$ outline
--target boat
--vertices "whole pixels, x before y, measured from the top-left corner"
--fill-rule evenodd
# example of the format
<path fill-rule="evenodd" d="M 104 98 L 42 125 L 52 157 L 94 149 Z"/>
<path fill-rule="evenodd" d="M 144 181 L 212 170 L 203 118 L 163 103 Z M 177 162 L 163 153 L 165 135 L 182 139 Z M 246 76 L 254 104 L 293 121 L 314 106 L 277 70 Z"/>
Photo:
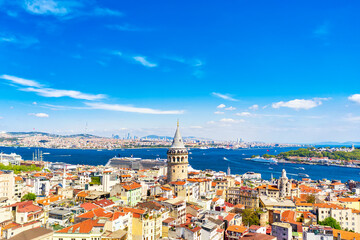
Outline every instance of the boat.
<path fill-rule="evenodd" d="M 44 152 L 43 155 L 49 155 L 51 153 L 47 152 Z"/>
<path fill-rule="evenodd" d="M 305 168 L 301 167 L 297 168 L 300 170 L 305 170 Z"/>
<path fill-rule="evenodd" d="M 258 156 L 257 157 L 251 158 L 249 160 L 257 162 L 268 163 L 272 163 L 276 164 L 279 162 L 274 158 L 269 158 L 269 159 Z"/>
<path fill-rule="evenodd" d="M 302 173 L 298 173 L 298 176 L 305 177 L 309 177 L 309 175 L 307 174 Z"/>
<path fill-rule="evenodd" d="M 272 170 L 274 169 L 270 167 L 267 169 Z"/>
<path fill-rule="evenodd" d="M 224 158 L 222 159 L 227 161 L 228 159 L 226 157 L 222 157 Z"/>

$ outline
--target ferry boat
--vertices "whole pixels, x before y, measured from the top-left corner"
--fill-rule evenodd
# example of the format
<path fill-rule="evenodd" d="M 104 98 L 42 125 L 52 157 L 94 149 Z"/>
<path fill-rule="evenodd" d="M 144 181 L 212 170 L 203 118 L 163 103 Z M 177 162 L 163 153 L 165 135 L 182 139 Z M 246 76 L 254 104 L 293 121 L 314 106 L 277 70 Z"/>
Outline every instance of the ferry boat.
<path fill-rule="evenodd" d="M 307 174 L 302 173 L 298 173 L 298 176 L 305 177 L 309 177 L 309 175 Z"/>
<path fill-rule="evenodd" d="M 249 159 L 252 161 L 266 163 L 272 163 L 277 164 L 278 162 L 278 160 L 274 158 L 269 158 L 269 159 L 258 156 L 257 157 L 251 158 Z"/>

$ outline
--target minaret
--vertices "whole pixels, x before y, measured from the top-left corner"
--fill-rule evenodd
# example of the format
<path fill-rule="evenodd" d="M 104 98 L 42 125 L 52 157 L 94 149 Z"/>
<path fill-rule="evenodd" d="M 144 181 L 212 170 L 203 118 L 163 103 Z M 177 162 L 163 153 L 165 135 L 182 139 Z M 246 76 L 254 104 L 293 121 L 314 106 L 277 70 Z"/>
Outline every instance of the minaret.
<path fill-rule="evenodd" d="M 179 120 L 177 123 L 177 127 L 171 147 L 167 150 L 168 172 L 167 181 L 170 182 L 180 180 L 186 180 L 188 177 L 188 152 L 183 142 L 179 129 Z"/>
<path fill-rule="evenodd" d="M 62 185 L 64 189 L 66 186 L 66 167 L 67 167 L 65 163 L 63 170 L 63 178 L 62 182 L 63 180 Z"/>
<path fill-rule="evenodd" d="M 229 166 L 228 167 L 227 172 L 227 176 L 230 176 L 231 174 L 231 170 Z"/>

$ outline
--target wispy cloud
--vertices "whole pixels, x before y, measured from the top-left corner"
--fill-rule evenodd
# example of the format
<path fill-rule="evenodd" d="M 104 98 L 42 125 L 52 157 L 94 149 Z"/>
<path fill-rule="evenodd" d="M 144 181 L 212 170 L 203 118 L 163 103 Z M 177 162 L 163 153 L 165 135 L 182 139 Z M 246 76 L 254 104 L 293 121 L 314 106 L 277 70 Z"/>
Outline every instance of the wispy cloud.
<path fill-rule="evenodd" d="M 236 108 L 232 106 L 228 107 L 224 109 L 228 111 L 232 111 L 236 110 Z"/>
<path fill-rule="evenodd" d="M 259 105 L 255 104 L 249 107 L 250 110 L 254 110 L 254 111 L 259 109 Z"/>
<path fill-rule="evenodd" d="M 102 8 L 98 7 L 94 9 L 94 13 L 95 15 L 104 16 L 121 16 L 125 15 L 123 13 L 119 11 L 106 8 Z"/>
<path fill-rule="evenodd" d="M 224 112 L 219 111 L 215 111 L 214 114 L 219 114 L 217 115 L 224 114 Z"/>
<path fill-rule="evenodd" d="M 133 58 L 133 59 L 143 65 L 144 66 L 153 68 L 151 67 L 155 67 L 159 66 L 155 63 L 150 62 L 145 58 L 147 57 L 140 56 L 136 56 L 134 57 Z"/>
<path fill-rule="evenodd" d="M 354 94 L 350 96 L 349 95 L 348 100 L 349 100 L 356 103 L 360 104 L 360 94 Z"/>
<path fill-rule="evenodd" d="M 91 1 L 64 0 L 24 0 L 22 6 L 28 13 L 38 15 L 50 16 L 54 16 L 59 18 L 63 20 L 71 19 L 75 17 L 88 16 L 111 16 L 120 17 L 124 15 L 123 13 L 117 10 L 95 6 Z"/>
<path fill-rule="evenodd" d="M 306 110 L 314 108 L 321 105 L 324 100 L 329 100 L 329 98 L 314 98 L 312 99 L 296 99 L 289 101 L 285 102 L 283 101 L 277 102 L 272 104 L 272 107 L 276 109 L 283 107 L 291 108 L 297 110 L 304 109 Z"/>
<path fill-rule="evenodd" d="M 224 94 L 213 92 L 212 95 L 219 98 L 230 101 L 238 101 L 238 100 L 234 98 L 229 94 Z"/>
<path fill-rule="evenodd" d="M 327 37 L 330 33 L 330 30 L 328 22 L 326 22 L 322 23 L 323 24 L 317 26 L 313 32 L 313 35 L 318 38 L 322 38 L 322 39 Z"/>
<path fill-rule="evenodd" d="M 16 36 L 12 34 L 6 33 L 0 33 L 0 44 L 3 43 L 12 44 L 17 45 L 21 47 L 28 47 L 32 45 L 36 44 L 39 42 L 36 38 L 23 36 L 18 35 Z"/>
<path fill-rule="evenodd" d="M 216 107 L 219 109 L 221 109 L 226 107 L 226 105 L 222 104 L 221 104 Z"/>
<path fill-rule="evenodd" d="M 24 9 L 30 13 L 40 15 L 50 15 L 63 16 L 68 14 L 72 11 L 71 8 L 74 4 L 73 2 L 69 1 L 58 2 L 53 0 L 25 0 L 24 3 Z"/>
<path fill-rule="evenodd" d="M 65 90 L 49 88 L 22 88 L 21 91 L 30 92 L 34 92 L 41 96 L 46 97 L 56 97 L 54 98 L 63 97 L 68 97 L 76 99 L 91 100 L 97 100 L 104 99 L 106 96 L 102 94 L 95 94 L 97 95 L 83 93 L 79 91 L 71 90 Z"/>
<path fill-rule="evenodd" d="M 40 106 L 43 108 L 44 108 L 56 111 L 61 110 L 76 110 L 91 109 L 91 107 L 86 107 L 70 106 L 57 105 L 49 104 L 44 104 Z"/>
<path fill-rule="evenodd" d="M 34 116 L 40 118 L 47 118 L 50 116 L 46 113 L 29 113 L 29 115 Z"/>
<path fill-rule="evenodd" d="M 149 108 L 142 108 L 130 106 L 116 104 L 96 103 L 85 103 L 85 104 L 93 109 L 97 109 L 113 111 L 128 112 L 134 113 L 151 114 L 178 114 L 182 114 L 185 112 L 182 110 L 160 110 Z"/>
<path fill-rule="evenodd" d="M 123 31 L 130 32 L 139 32 L 150 31 L 150 29 L 146 29 L 137 27 L 132 25 L 126 24 L 124 24 L 120 25 L 116 24 L 114 25 L 107 25 L 106 27 L 113 30 Z"/>
<path fill-rule="evenodd" d="M 45 86 L 34 80 L 30 80 L 13 76 L 7 75 L 1 75 L 0 78 L 11 82 L 15 84 L 27 87 L 28 88 L 21 88 L 18 90 L 28 92 L 33 92 L 41 96 L 48 97 L 68 97 L 76 99 L 89 100 L 97 100 L 104 99 L 106 96 L 102 94 L 89 94 L 74 90 L 66 90 L 43 87 Z"/>
<path fill-rule="evenodd" d="M 348 115 L 348 116 L 344 118 L 344 120 L 350 122 L 355 123 L 359 123 L 360 121 L 360 116 L 358 116 Z"/>
<path fill-rule="evenodd" d="M 171 56 L 167 55 L 162 57 L 165 58 L 165 59 L 179 63 L 184 64 L 188 66 L 192 69 L 192 75 L 197 78 L 203 78 L 205 74 L 204 69 L 203 70 L 205 63 L 204 61 L 197 58 L 192 58 L 192 59 L 176 56 Z"/>
<path fill-rule="evenodd" d="M 253 114 L 249 112 L 243 112 L 239 113 L 236 113 L 235 115 L 244 117 L 248 117 L 253 116 Z"/>
<path fill-rule="evenodd" d="M 39 88 L 43 86 L 43 85 L 37 82 L 38 81 L 30 80 L 26 79 L 17 77 L 16 76 L 12 76 L 4 74 L 5 75 L 1 75 L 0 78 L 6 80 L 10 81 L 10 82 L 24 86 L 33 87 L 37 87 Z"/>
<path fill-rule="evenodd" d="M 241 123 L 246 121 L 242 119 L 240 119 L 225 118 L 224 118 L 220 120 L 220 122 L 225 123 Z"/>

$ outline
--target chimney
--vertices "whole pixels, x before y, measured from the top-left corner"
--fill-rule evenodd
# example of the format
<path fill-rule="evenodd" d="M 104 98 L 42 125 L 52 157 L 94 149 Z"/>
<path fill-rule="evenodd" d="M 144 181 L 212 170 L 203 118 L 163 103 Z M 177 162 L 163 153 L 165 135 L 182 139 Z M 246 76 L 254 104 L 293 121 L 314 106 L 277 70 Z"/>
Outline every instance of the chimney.
<path fill-rule="evenodd" d="M 342 234 L 338 233 L 337 238 L 337 240 L 341 240 L 341 235 Z"/>

